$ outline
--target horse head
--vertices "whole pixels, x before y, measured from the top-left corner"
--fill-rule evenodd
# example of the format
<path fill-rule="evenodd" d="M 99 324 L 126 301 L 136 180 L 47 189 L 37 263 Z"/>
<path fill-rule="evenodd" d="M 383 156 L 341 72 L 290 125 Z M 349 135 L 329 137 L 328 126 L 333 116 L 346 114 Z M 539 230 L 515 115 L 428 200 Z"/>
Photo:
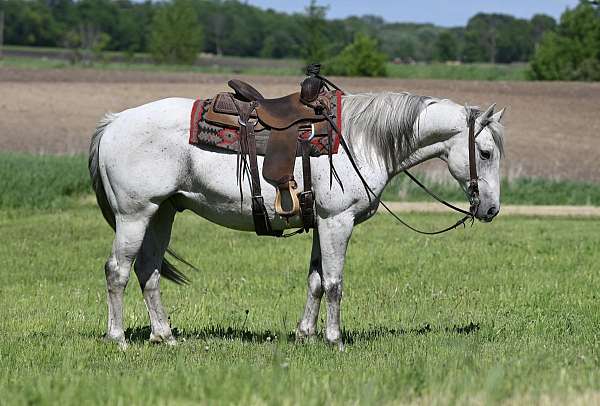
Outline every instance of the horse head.
<path fill-rule="evenodd" d="M 464 127 L 459 133 L 447 140 L 446 145 L 446 153 L 441 156 L 448 166 L 449 171 L 461 186 L 470 200 L 472 214 L 481 221 L 489 222 L 500 212 L 500 161 L 503 155 L 503 127 L 500 123 L 506 109 L 494 113 L 495 104 L 482 113 L 475 108 L 467 107 L 464 110 L 466 118 Z M 472 158 L 469 153 L 469 118 L 475 119 L 472 131 L 474 152 Z M 474 197 L 473 184 L 478 193 Z"/>

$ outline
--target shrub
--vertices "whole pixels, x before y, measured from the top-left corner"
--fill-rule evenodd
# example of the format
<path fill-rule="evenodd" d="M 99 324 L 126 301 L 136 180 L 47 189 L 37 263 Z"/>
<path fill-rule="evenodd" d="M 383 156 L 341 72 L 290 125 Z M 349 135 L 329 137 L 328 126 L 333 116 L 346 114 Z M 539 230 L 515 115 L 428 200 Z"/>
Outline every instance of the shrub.
<path fill-rule="evenodd" d="M 386 65 L 386 56 L 378 48 L 378 44 L 376 40 L 364 34 L 359 33 L 351 44 L 345 47 L 339 55 L 329 61 L 325 65 L 325 73 L 328 74 L 344 76 L 387 76 Z"/>
<path fill-rule="evenodd" d="M 538 80 L 573 80 L 596 81 L 600 80 L 600 11 L 592 5 L 582 1 L 575 9 L 566 11 L 561 17 L 560 23 L 556 32 L 550 32 L 545 35 L 530 64 L 530 78 Z"/>

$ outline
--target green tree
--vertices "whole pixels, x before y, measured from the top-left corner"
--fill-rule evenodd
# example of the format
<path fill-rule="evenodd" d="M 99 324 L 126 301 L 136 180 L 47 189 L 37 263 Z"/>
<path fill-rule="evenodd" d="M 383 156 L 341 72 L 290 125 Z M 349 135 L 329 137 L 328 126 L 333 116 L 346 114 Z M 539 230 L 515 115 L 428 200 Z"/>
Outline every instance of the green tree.
<path fill-rule="evenodd" d="M 452 61 L 457 60 L 458 54 L 458 44 L 457 40 L 453 34 L 449 31 L 445 31 L 440 34 L 437 38 L 435 43 L 436 59 L 440 61 Z"/>
<path fill-rule="evenodd" d="M 527 61 L 533 53 L 534 45 L 529 21 L 508 15 L 479 13 L 470 19 L 467 25 L 465 33 L 465 42 L 464 59 L 468 62 L 508 63 L 518 61 Z"/>
<path fill-rule="evenodd" d="M 59 28 L 47 5 L 41 0 L 25 2 L 21 0 L 7 0 L 0 2 L 0 6 L 5 11 L 5 28 L 4 39 L 7 44 L 38 46 L 57 46 L 56 40 L 59 35 Z"/>
<path fill-rule="evenodd" d="M 348 45 L 339 55 L 328 62 L 324 68 L 325 73 L 330 74 L 346 76 L 386 76 L 386 55 L 379 51 L 378 44 L 376 40 L 364 34 L 360 33 L 356 35 L 354 42 Z"/>
<path fill-rule="evenodd" d="M 542 80 L 571 80 L 600 81 L 600 12 L 597 6 L 582 0 L 575 9 L 565 11 L 562 15 L 556 31 L 548 32 L 543 38 L 530 65 L 530 75 L 533 79 Z"/>
<path fill-rule="evenodd" d="M 306 36 L 305 42 L 301 51 L 302 57 L 306 63 L 319 63 L 327 58 L 327 51 L 326 18 L 327 7 L 318 5 L 316 0 L 311 0 L 310 5 L 306 8 L 306 12 L 304 24 Z"/>
<path fill-rule="evenodd" d="M 554 30 L 556 27 L 556 22 L 554 18 L 550 16 L 542 14 L 535 14 L 530 21 L 532 38 L 536 47 L 542 41 L 543 36 L 546 32 Z"/>
<path fill-rule="evenodd" d="M 159 63 L 193 64 L 201 47 L 203 39 L 203 35 L 201 27 L 198 22 L 197 16 L 190 0 L 174 0 L 173 2 L 162 5 L 156 14 L 153 20 L 153 28 L 151 34 L 151 41 L 150 45 L 153 56 Z"/>

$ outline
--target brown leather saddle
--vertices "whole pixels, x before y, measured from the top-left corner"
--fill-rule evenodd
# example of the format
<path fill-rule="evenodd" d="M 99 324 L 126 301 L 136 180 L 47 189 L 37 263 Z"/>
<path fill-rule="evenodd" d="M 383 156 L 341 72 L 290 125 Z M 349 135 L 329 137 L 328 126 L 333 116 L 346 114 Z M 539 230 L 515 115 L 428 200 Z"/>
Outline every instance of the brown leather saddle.
<path fill-rule="evenodd" d="M 252 195 L 252 208 L 255 231 L 259 235 L 283 236 L 283 230 L 273 230 L 266 210 L 261 192 L 260 177 L 258 169 L 255 132 L 269 131 L 262 169 L 262 175 L 265 180 L 276 188 L 275 213 L 287 220 L 295 216 L 301 216 L 303 227 L 297 232 L 307 231 L 314 226 L 314 193 L 312 189 L 310 161 L 310 140 L 316 135 L 326 134 L 331 138 L 335 125 L 332 119 L 330 98 L 321 78 L 309 75 L 302 83 L 300 91 L 283 97 L 272 99 L 265 99 L 260 92 L 250 85 L 240 80 L 231 80 L 227 83 L 235 92 L 217 94 L 208 105 L 205 117 L 206 122 L 221 126 L 239 130 L 240 157 L 238 171 L 238 182 L 242 173 L 249 171 Z M 294 176 L 295 161 L 298 155 L 302 156 L 304 190 L 300 193 Z M 308 132 L 310 136 L 306 138 L 299 136 Z"/>

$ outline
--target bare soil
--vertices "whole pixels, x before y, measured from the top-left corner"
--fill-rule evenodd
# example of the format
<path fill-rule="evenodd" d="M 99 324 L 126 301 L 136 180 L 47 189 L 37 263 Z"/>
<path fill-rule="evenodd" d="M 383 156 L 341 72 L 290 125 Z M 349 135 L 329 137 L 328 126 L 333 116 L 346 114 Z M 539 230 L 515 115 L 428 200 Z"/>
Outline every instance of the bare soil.
<path fill-rule="evenodd" d="M 510 176 L 540 176 L 544 178 L 600 181 L 600 84 L 574 83 L 502 82 L 334 78 L 336 82 L 349 92 L 380 91 L 404 91 L 443 98 L 449 98 L 457 102 L 486 106 L 494 102 L 500 107 L 508 106 L 509 110 L 505 118 L 507 158 L 504 167 Z M 59 154 L 86 153 L 96 121 L 107 111 L 118 111 L 165 97 L 176 96 L 195 98 L 212 96 L 218 91 L 226 90 L 226 83 L 230 76 L 193 73 L 166 73 L 85 69 L 41 70 L 0 69 L 0 150 Z M 277 96 L 297 90 L 301 77 L 237 76 L 251 82 L 267 96 Z"/>

